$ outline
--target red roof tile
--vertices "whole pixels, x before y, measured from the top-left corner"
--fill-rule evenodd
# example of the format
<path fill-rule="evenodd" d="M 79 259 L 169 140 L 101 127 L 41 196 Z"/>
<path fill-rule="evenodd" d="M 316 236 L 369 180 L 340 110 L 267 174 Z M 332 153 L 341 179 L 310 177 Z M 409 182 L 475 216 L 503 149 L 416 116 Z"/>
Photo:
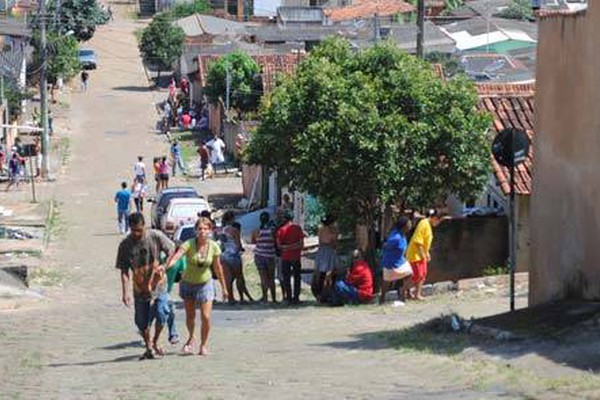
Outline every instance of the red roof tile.
<path fill-rule="evenodd" d="M 518 128 L 526 131 L 531 143 L 529 155 L 525 161 L 516 168 L 515 183 L 515 193 L 521 195 L 530 195 L 532 184 L 533 148 L 534 132 L 534 101 L 533 88 L 522 87 L 530 85 L 516 85 L 504 84 L 497 87 L 498 91 L 494 92 L 492 85 L 485 85 L 486 94 L 481 92 L 482 85 L 477 85 L 480 92 L 479 110 L 490 112 L 493 117 L 493 129 L 497 132 L 507 128 Z M 492 156 L 492 166 L 500 188 L 506 194 L 510 194 L 510 174 L 508 169 L 499 165 Z"/>
<path fill-rule="evenodd" d="M 480 96 L 505 96 L 509 95 L 514 96 L 533 96 L 535 92 L 535 83 L 518 84 L 494 83 L 487 83 L 483 84 L 476 84 L 477 90 Z"/>
<path fill-rule="evenodd" d="M 325 9 L 325 14 L 329 20 L 336 22 L 350 20 L 373 17 L 376 14 L 380 16 L 388 16 L 412 12 L 416 10 L 414 6 L 401 0 L 360 0 L 349 6 Z"/>
<path fill-rule="evenodd" d="M 251 56 L 261 68 L 264 93 L 269 93 L 275 87 L 276 79 L 279 74 L 290 75 L 294 72 L 297 65 L 306 55 L 302 53 L 290 53 L 286 54 L 263 54 Z M 201 86 L 204 87 L 207 85 L 206 77 L 211 63 L 219 59 L 222 56 L 214 55 L 202 55 L 198 57 L 200 81 Z"/>
<path fill-rule="evenodd" d="M 546 19 L 544 18 L 561 17 L 571 17 L 582 16 L 586 14 L 586 9 L 576 11 L 566 10 L 553 10 L 545 9 L 537 12 L 536 14 L 539 18 Z"/>

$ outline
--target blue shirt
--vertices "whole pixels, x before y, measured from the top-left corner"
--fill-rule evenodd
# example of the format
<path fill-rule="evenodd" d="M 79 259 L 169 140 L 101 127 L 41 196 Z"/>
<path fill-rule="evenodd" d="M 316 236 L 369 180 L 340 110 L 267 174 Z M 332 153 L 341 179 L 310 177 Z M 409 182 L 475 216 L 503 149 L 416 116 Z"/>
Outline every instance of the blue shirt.
<path fill-rule="evenodd" d="M 130 191 L 127 189 L 123 189 L 119 191 L 118 191 L 115 196 L 115 200 L 117 203 L 117 207 L 119 211 L 125 211 L 129 210 L 130 199 L 131 195 Z"/>
<path fill-rule="evenodd" d="M 383 252 L 380 263 L 383 268 L 394 269 L 406 263 L 405 254 L 407 247 L 407 240 L 405 234 L 394 228 L 388 236 L 383 246 Z"/>
<path fill-rule="evenodd" d="M 171 150 L 172 153 L 175 158 L 179 158 L 181 155 L 181 150 L 179 146 L 180 145 L 172 145 Z"/>

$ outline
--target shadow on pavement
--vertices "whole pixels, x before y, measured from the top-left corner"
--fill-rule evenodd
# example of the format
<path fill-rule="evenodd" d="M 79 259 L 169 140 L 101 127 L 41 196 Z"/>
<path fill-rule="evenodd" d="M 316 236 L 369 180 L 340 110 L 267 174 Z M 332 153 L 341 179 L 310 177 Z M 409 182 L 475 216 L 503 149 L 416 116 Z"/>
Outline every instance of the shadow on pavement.
<path fill-rule="evenodd" d="M 133 361 L 138 361 L 140 356 L 141 355 L 130 355 L 118 357 L 114 359 L 95 361 L 82 362 L 70 363 L 54 363 L 48 364 L 49 367 L 56 368 L 62 367 L 83 366 L 93 366 L 105 364 L 124 362 Z"/>
<path fill-rule="evenodd" d="M 101 347 L 98 349 L 107 350 L 120 350 L 128 348 L 143 348 L 143 347 L 140 340 L 134 340 L 136 341 L 125 342 Z"/>
<path fill-rule="evenodd" d="M 113 87 L 112 90 L 122 91 L 139 92 L 147 92 L 152 90 L 146 86 L 120 86 L 116 87 Z"/>
<path fill-rule="evenodd" d="M 317 344 L 339 349 L 356 350 L 376 350 L 395 349 L 401 351 L 411 351 L 450 356 L 460 354 L 467 348 L 475 349 L 493 357 L 507 361 L 515 360 L 530 354 L 536 354 L 559 365 L 564 365 L 584 371 L 600 372 L 600 303 L 564 303 L 524 309 L 511 314 L 503 314 L 473 321 L 476 325 L 516 334 L 513 340 L 496 339 L 494 335 L 484 336 L 465 333 L 464 330 L 454 332 L 448 315 L 441 316 L 407 328 L 363 333 L 352 336 L 355 340 Z"/>

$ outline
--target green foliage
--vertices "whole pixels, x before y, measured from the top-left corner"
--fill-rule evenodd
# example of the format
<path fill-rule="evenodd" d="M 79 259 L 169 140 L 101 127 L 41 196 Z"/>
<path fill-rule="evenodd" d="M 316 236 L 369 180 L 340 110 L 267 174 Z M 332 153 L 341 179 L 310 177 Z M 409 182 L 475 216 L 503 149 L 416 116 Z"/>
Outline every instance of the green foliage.
<path fill-rule="evenodd" d="M 23 100 L 27 100 L 33 97 L 33 93 L 29 92 L 30 91 L 20 89 L 15 81 L 10 81 L 5 77 L 4 93 L 7 100 L 10 119 L 14 120 L 20 116 L 22 112 L 21 103 Z"/>
<path fill-rule="evenodd" d="M 220 98 L 225 100 L 227 87 L 226 85 L 228 68 L 230 75 L 230 106 L 235 109 L 241 112 L 246 112 L 256 110 L 259 105 L 262 92 L 262 81 L 260 75 L 260 69 L 257 63 L 247 54 L 241 51 L 236 51 L 221 58 L 210 65 L 207 77 L 207 81 L 206 94 L 211 102 L 217 102 Z"/>
<path fill-rule="evenodd" d="M 160 14 L 153 19 L 153 21 L 143 30 L 139 44 L 139 49 L 143 59 L 146 64 L 156 66 L 159 70 L 169 70 L 182 54 L 185 35 L 184 31 L 180 27 L 173 25 L 166 15 Z"/>
<path fill-rule="evenodd" d="M 190 3 L 178 3 L 168 10 L 164 12 L 167 17 L 173 21 L 182 18 L 195 14 L 211 14 L 212 8 L 208 2 L 204 0 L 195 0 Z"/>
<path fill-rule="evenodd" d="M 97 26 L 109 22 L 109 14 L 99 6 L 98 0 L 52 0 L 49 4 L 50 16 L 57 12 L 57 5 L 60 4 L 58 14 L 60 22 L 58 25 L 58 32 L 64 35 L 68 32 L 72 31 L 74 36 L 78 41 L 83 42 L 90 40 L 93 36 Z"/>
<path fill-rule="evenodd" d="M 74 76 L 80 71 L 81 67 L 78 57 L 78 41 L 74 36 L 60 34 L 56 32 L 47 32 L 47 54 L 48 58 L 47 73 L 47 78 L 49 82 L 55 82 L 58 77 L 68 80 Z M 33 61 L 30 68 L 34 71 L 39 71 L 41 65 L 40 42 L 39 31 L 34 33 L 33 39 L 34 51 Z"/>
<path fill-rule="evenodd" d="M 488 266 L 484 268 L 483 272 L 483 276 L 490 276 L 505 275 L 509 273 L 509 269 L 508 266 L 495 266 L 491 265 L 493 266 Z"/>
<path fill-rule="evenodd" d="M 445 83 L 437 78 L 428 63 L 402 52 L 389 42 L 358 52 L 353 52 L 345 40 L 337 38 L 327 40 L 301 63 L 295 75 L 284 79 L 264 101 L 261 113 L 262 123 L 251 137 L 246 153 L 248 162 L 263 165 L 277 171 L 283 182 L 318 197 L 325 207 L 350 222 L 373 223 L 382 205 L 391 204 L 420 208 L 438 203 L 452 193 L 466 199 L 481 191 L 487 180 L 490 169 L 488 138 L 485 133 L 491 121 L 488 116 L 476 111 L 477 95 L 472 83 L 462 76 Z"/>
<path fill-rule="evenodd" d="M 534 18 L 532 9 L 531 4 L 529 0 L 513 0 L 513 2 L 505 9 L 497 15 L 502 18 L 522 20 L 530 20 Z"/>
<path fill-rule="evenodd" d="M 450 54 L 439 52 L 430 52 L 425 55 L 425 59 L 431 63 L 440 64 L 443 66 L 445 76 L 448 78 L 452 77 L 459 73 L 464 73 L 464 69 L 459 61 L 456 56 Z"/>
<path fill-rule="evenodd" d="M 306 216 L 305 220 L 304 225 L 305 230 L 311 235 L 316 235 L 322 218 L 326 215 L 326 209 L 317 198 L 309 195 L 305 197 Z"/>

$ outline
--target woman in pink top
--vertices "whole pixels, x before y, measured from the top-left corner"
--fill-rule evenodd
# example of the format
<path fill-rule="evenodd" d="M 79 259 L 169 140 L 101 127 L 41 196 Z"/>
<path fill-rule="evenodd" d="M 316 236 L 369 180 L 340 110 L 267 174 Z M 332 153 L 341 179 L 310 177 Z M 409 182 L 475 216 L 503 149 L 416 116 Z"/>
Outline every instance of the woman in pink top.
<path fill-rule="evenodd" d="M 162 157 L 162 158 L 159 164 L 159 173 L 160 185 L 161 189 L 165 189 L 168 188 L 169 174 L 169 165 L 167 161 L 167 157 Z"/>

